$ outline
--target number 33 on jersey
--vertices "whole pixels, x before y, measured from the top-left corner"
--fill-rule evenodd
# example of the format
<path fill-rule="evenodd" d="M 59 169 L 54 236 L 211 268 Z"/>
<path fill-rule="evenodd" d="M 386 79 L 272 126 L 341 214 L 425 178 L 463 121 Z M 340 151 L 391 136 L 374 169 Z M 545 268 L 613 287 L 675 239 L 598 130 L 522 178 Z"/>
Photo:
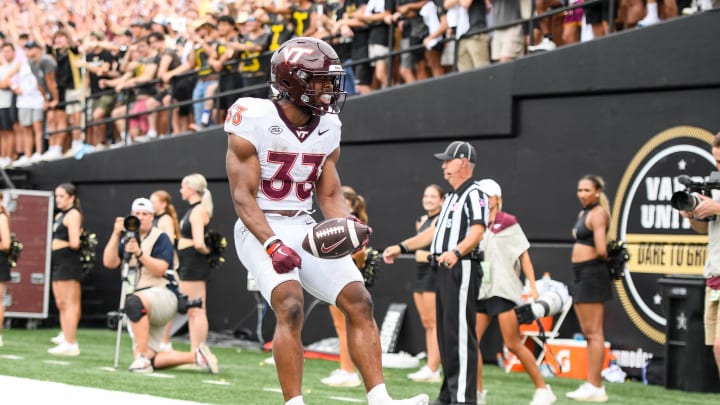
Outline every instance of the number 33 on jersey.
<path fill-rule="evenodd" d="M 261 170 L 261 178 L 257 201 L 262 210 L 311 210 L 314 184 L 320 175 L 325 158 L 340 146 L 341 123 L 336 114 L 315 115 L 305 127 L 296 127 L 285 118 L 280 109 L 273 101 L 267 99 L 241 98 L 229 109 L 224 127 L 229 136 L 239 136 L 251 143 L 257 152 Z"/>

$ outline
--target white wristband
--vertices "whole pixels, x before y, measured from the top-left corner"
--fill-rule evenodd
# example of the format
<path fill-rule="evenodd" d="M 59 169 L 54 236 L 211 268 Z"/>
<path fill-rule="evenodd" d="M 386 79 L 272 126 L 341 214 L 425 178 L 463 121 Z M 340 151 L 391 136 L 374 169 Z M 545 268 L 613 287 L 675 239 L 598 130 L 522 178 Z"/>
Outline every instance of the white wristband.
<path fill-rule="evenodd" d="M 264 249 L 267 251 L 268 247 L 274 243 L 275 242 L 280 240 L 277 236 L 273 235 L 274 236 L 269 237 L 263 244 Z"/>

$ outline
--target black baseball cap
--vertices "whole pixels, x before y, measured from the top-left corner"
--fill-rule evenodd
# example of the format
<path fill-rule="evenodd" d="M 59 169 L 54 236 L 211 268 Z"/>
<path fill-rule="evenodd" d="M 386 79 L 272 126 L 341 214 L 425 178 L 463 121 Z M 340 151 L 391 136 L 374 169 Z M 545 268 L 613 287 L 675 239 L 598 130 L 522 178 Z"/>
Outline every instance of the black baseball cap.
<path fill-rule="evenodd" d="M 34 41 L 28 41 L 24 44 L 24 48 L 29 49 L 33 48 L 37 48 L 41 49 L 42 48 L 40 44 L 38 42 Z"/>
<path fill-rule="evenodd" d="M 225 22 L 226 23 L 230 25 L 235 25 L 235 19 L 229 15 L 221 15 L 221 16 L 217 18 L 217 23 Z"/>
<path fill-rule="evenodd" d="M 442 161 L 445 161 L 457 158 L 466 158 L 471 163 L 475 163 L 477 154 L 473 146 L 469 142 L 461 141 L 454 141 L 449 144 L 445 151 L 442 153 L 433 154 L 435 158 Z"/>

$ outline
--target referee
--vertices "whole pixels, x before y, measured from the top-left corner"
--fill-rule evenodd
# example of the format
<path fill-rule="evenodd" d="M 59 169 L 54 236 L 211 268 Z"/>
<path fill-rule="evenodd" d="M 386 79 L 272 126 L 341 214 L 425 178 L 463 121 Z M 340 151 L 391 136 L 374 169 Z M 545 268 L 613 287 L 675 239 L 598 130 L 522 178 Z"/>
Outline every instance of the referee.
<path fill-rule="evenodd" d="M 443 161 L 442 168 L 444 177 L 453 189 L 446 197 L 440 212 L 430 250 L 436 259 L 437 273 L 437 307 L 436 311 L 438 338 L 444 375 L 444 380 L 436 404 L 476 404 L 478 343 L 475 332 L 476 303 L 482 274 L 478 245 L 483 235 L 487 213 L 487 205 L 484 195 L 472 178 L 477 155 L 475 150 L 469 142 L 455 141 L 446 148 L 445 152 L 434 155 L 436 159 Z"/>
<path fill-rule="evenodd" d="M 436 297 L 436 312 L 438 340 L 444 377 L 443 383 L 437 400 L 431 403 L 436 405 L 453 404 L 476 404 L 478 342 L 475 333 L 476 305 L 482 274 L 480 263 L 481 257 L 478 246 L 485 229 L 485 222 L 488 214 L 485 196 L 472 178 L 477 155 L 473 146 L 468 142 L 454 141 L 446 148 L 445 152 L 433 155 L 442 162 L 443 175 L 454 190 L 446 195 L 435 227 L 431 227 L 420 233 L 386 249 L 383 253 L 384 260 L 389 264 L 399 255 L 426 246 L 430 243 L 431 263 L 437 274 Z"/>

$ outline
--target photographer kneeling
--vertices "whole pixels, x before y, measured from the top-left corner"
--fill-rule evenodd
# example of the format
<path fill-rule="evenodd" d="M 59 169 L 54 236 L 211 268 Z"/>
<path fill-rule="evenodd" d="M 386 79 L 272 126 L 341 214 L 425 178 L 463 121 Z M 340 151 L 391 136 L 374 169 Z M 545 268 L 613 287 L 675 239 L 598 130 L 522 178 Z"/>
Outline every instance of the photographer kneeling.
<path fill-rule="evenodd" d="M 178 296 L 168 286 L 169 280 L 166 274 L 173 261 L 173 247 L 167 235 L 152 225 L 153 219 L 153 205 L 147 198 L 137 198 L 132 202 L 131 216 L 127 218 L 115 218 L 113 232 L 104 250 L 103 257 L 103 265 L 110 269 L 120 268 L 124 261 L 130 268 L 128 279 L 132 291 L 126 296 L 125 309 L 132 333 L 134 352 L 134 359 L 128 371 L 145 373 L 160 369 L 186 364 L 196 364 L 201 367 L 206 367 L 212 374 L 218 371 L 216 358 L 205 345 L 200 346 L 195 352 L 159 351 L 164 330 L 169 321 L 174 317 L 178 309 Z"/>

